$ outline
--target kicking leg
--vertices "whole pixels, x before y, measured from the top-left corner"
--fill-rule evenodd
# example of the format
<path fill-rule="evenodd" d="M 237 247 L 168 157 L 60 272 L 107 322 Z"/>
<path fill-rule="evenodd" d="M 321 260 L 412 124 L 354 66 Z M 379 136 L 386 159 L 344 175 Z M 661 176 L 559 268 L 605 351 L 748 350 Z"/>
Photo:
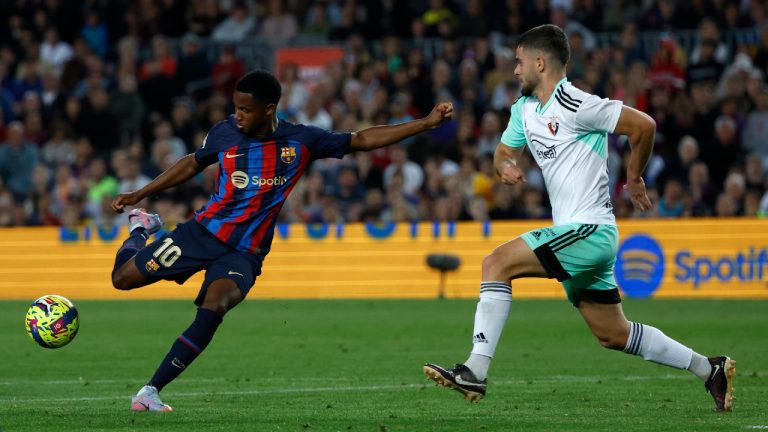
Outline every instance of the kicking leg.
<path fill-rule="evenodd" d="M 656 328 L 648 325 L 628 321 L 625 317 L 620 303 L 614 304 L 603 304 L 586 301 L 580 301 L 578 308 L 590 329 L 602 346 L 610 349 L 621 350 L 629 354 L 641 356 L 646 360 L 676 368 L 689 370 L 705 382 L 705 387 L 715 400 L 717 411 L 728 411 L 732 410 L 733 392 L 732 380 L 735 374 L 735 362 L 726 356 L 707 358 L 672 339 Z"/>
<path fill-rule="evenodd" d="M 204 299 L 198 308 L 196 317 L 191 326 L 179 336 L 147 385 L 142 388 L 132 401 L 131 409 L 138 411 L 172 411 L 171 407 L 161 402 L 158 393 L 186 369 L 210 343 L 224 315 L 242 301 L 243 293 L 232 279 L 219 279 L 212 282 L 207 288 Z"/>
<path fill-rule="evenodd" d="M 115 262 L 112 274 L 112 283 L 115 288 L 122 290 L 128 290 L 147 285 L 153 281 L 145 277 L 137 268 L 134 259 L 137 252 L 144 247 L 149 236 L 159 230 L 162 225 L 162 222 L 158 215 L 148 213 L 142 209 L 134 209 L 128 214 L 129 224 L 129 236 L 118 251 L 116 255 Z"/>
<path fill-rule="evenodd" d="M 463 364 L 458 364 L 453 368 L 446 368 L 433 364 L 426 364 L 423 369 L 426 376 L 441 385 L 460 391 L 469 401 L 478 401 L 485 395 L 488 369 L 510 310 L 512 298 L 511 280 L 520 277 L 547 277 L 547 273 L 535 254 L 522 238 L 517 238 L 500 246 L 484 259 L 482 265 L 482 278 L 479 301 L 476 310 L 473 337 L 473 349 L 467 361 Z"/>

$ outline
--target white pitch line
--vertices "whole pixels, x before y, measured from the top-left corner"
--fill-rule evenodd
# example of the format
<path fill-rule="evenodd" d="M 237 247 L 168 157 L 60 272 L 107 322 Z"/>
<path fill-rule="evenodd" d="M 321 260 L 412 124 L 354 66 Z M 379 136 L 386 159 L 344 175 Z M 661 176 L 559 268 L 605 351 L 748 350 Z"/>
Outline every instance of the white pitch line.
<path fill-rule="evenodd" d="M 279 394 L 324 392 L 337 391 L 351 392 L 358 391 L 396 390 L 421 388 L 434 383 L 427 381 L 422 384 L 383 385 L 365 386 L 317 387 L 253 390 L 208 392 L 171 392 L 166 394 L 169 398 L 210 396 L 233 396 Z M 684 374 L 678 375 L 632 376 L 614 378 L 594 376 L 590 377 L 576 376 L 554 376 L 541 379 L 527 379 L 494 381 L 493 385 L 507 386 L 511 385 L 542 384 L 550 384 L 566 382 L 574 383 L 578 382 L 589 383 L 614 380 L 629 381 L 668 379 L 691 379 L 691 377 Z M 57 402 L 113 400 L 128 399 L 131 395 L 125 394 L 118 396 L 72 397 L 50 398 L 0 398 L 12 402 Z M 127 380 L 119 380 L 118 382 L 124 382 Z"/>
<path fill-rule="evenodd" d="M 0 380 L 0 386 L 17 386 L 40 385 L 87 385 L 110 384 L 121 384 L 133 382 L 140 382 L 146 380 L 146 378 L 102 379 L 97 379 L 77 378 L 79 379 L 41 381 L 29 379 L 22 379 Z M 258 381 L 263 382 L 279 381 L 283 383 L 288 382 L 327 381 L 329 378 L 321 377 L 305 377 L 298 379 L 288 379 L 280 377 L 260 377 Z M 255 381 L 255 379 L 245 378 L 241 379 L 213 378 L 195 378 L 193 382 L 198 383 L 227 382 L 236 383 Z M 353 378 L 336 378 L 335 381 L 353 381 Z"/>

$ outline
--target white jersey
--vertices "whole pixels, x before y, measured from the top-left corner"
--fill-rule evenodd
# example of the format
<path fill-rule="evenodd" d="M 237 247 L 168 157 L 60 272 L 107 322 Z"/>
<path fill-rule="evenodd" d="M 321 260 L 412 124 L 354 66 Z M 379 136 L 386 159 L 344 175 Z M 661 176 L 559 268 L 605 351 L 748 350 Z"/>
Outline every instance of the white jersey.
<path fill-rule="evenodd" d="M 501 139 L 502 144 L 512 147 L 528 145 L 534 158 L 542 170 L 551 205 L 555 225 L 574 223 L 593 224 L 615 224 L 609 192 L 607 166 L 607 133 L 614 131 L 623 105 L 621 101 L 601 99 L 576 88 L 564 77 L 556 86 L 552 95 L 543 107 L 536 97 L 521 97 L 512 105 L 510 121 Z"/>

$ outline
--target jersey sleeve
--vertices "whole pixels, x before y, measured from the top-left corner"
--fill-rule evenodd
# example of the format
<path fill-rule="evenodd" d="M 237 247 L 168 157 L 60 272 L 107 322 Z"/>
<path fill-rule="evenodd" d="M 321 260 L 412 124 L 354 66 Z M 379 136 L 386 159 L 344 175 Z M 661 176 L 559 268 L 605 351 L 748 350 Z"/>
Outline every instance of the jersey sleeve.
<path fill-rule="evenodd" d="M 512 105 L 510 118 L 506 129 L 501 136 L 501 143 L 508 146 L 518 148 L 526 145 L 526 139 L 523 126 L 522 108 L 525 98 L 521 97 Z"/>
<path fill-rule="evenodd" d="M 619 119 L 623 105 L 621 101 L 604 98 L 602 99 L 594 95 L 588 95 L 579 107 L 575 115 L 575 125 L 578 131 L 584 132 L 603 131 L 610 133 L 614 131 Z"/>
<path fill-rule="evenodd" d="M 218 153 L 228 148 L 225 131 L 226 129 L 225 122 L 220 122 L 213 126 L 209 131 L 204 140 L 202 145 L 195 153 L 195 159 L 197 163 L 204 166 L 208 166 L 218 161 Z"/>
<path fill-rule="evenodd" d="M 308 145 L 313 159 L 330 158 L 343 158 L 345 154 L 349 152 L 352 134 L 347 132 L 332 132 L 313 126 L 305 126 L 308 133 L 312 138 Z"/>

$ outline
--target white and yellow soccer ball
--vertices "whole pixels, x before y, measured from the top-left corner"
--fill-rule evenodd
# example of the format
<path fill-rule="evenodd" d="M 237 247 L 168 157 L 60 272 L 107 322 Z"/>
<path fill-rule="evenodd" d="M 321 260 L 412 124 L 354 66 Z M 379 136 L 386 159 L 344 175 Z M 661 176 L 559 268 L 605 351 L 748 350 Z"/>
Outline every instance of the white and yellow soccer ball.
<path fill-rule="evenodd" d="M 73 340 L 79 330 L 79 318 L 78 311 L 68 299 L 57 295 L 45 295 L 35 300 L 30 306 L 26 315 L 25 325 L 27 332 L 32 339 L 41 346 L 47 348 L 61 348 Z"/>

